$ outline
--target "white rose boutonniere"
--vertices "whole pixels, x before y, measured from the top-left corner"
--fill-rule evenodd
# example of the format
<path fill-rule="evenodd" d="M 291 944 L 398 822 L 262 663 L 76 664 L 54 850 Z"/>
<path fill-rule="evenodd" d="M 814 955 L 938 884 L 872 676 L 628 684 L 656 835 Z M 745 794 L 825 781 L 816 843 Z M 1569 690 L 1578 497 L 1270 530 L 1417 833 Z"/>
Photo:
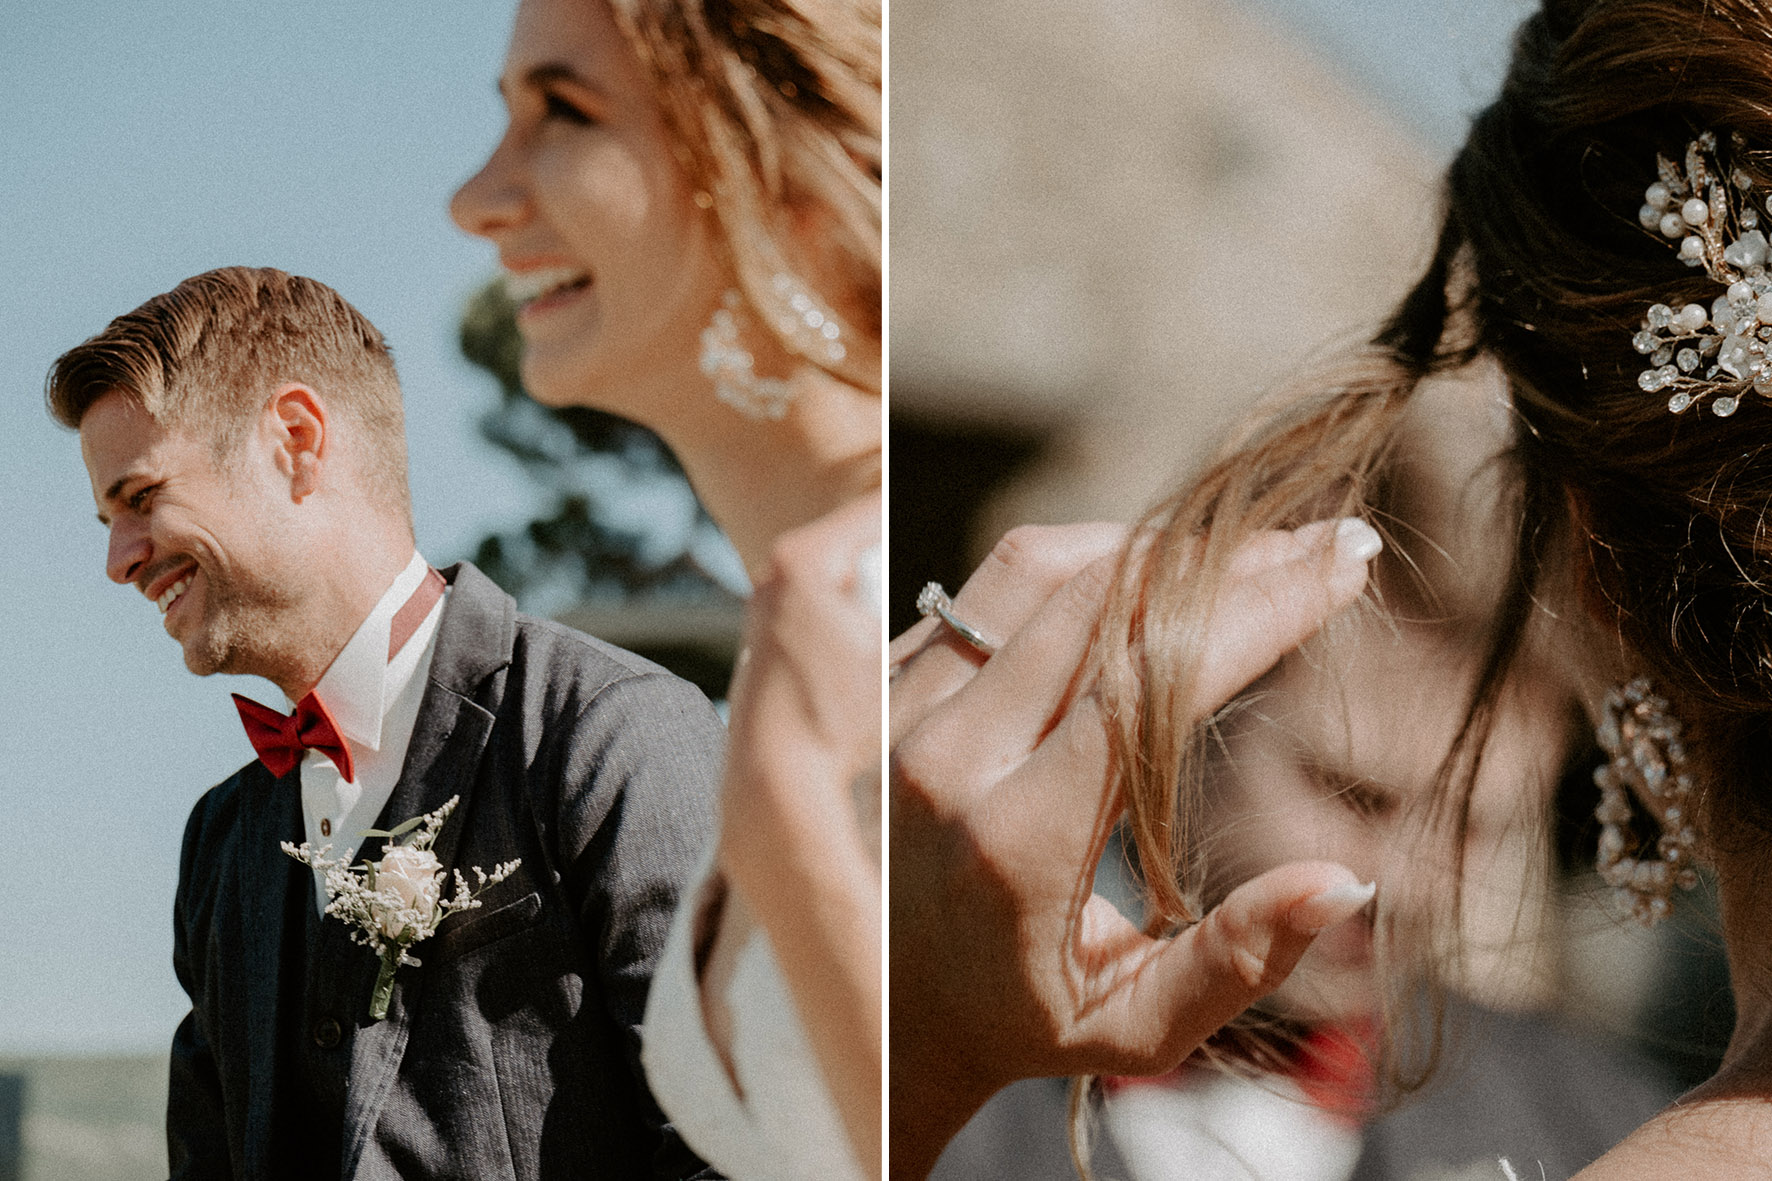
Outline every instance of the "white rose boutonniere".
<path fill-rule="evenodd" d="M 407 949 L 433 934 L 444 919 L 457 912 L 482 906 L 476 895 L 504 880 L 520 866 L 520 859 L 500 864 L 489 872 L 473 866 L 473 888 L 459 869 L 454 871 L 455 895 L 445 895 L 446 874 L 431 846 L 460 799 L 454 796 L 436 811 L 408 820 L 390 831 L 368 830 L 362 836 L 386 838 L 389 843 L 378 861 L 350 865 L 347 859 L 329 858 L 330 845 L 314 851 L 308 843 L 281 842 L 282 851 L 323 873 L 329 899 L 324 912 L 348 923 L 352 940 L 375 951 L 382 961 L 370 1007 L 370 1018 L 381 1021 L 387 1014 L 396 967 L 422 965 Z"/>

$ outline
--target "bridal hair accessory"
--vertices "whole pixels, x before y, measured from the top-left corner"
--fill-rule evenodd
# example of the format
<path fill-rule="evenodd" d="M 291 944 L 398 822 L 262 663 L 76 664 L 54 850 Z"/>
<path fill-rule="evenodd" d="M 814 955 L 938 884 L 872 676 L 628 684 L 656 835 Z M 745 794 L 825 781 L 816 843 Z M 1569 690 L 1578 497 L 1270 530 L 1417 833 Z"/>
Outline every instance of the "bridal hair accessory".
<path fill-rule="evenodd" d="M 919 613 L 924 617 L 936 616 L 969 645 L 988 656 L 995 654 L 1000 645 L 981 631 L 960 619 L 952 613 L 953 603 L 939 582 L 929 582 L 922 589 L 918 596 L 916 604 Z"/>
<path fill-rule="evenodd" d="M 1772 274 L 1767 273 L 1768 240 L 1760 225 L 1752 178 L 1736 168 L 1725 185 L 1716 156 L 1716 135 L 1708 131 L 1688 145 L 1684 169 L 1658 154 L 1659 179 L 1647 187 L 1638 220 L 1644 229 L 1678 242 L 1679 257 L 1688 267 L 1698 267 L 1726 290 L 1707 307 L 1695 302 L 1676 308 L 1664 303 L 1653 304 L 1632 342 L 1637 352 L 1647 357 L 1651 367 L 1639 373 L 1638 384 L 1646 393 L 1672 390 L 1667 409 L 1676 414 L 1709 396 L 1712 413 L 1721 418 L 1734 414 L 1750 389 L 1772 397 Z M 1743 151 L 1746 142 L 1737 134 L 1731 146 Z"/>
<path fill-rule="evenodd" d="M 739 290 L 729 288 L 701 336 L 702 349 L 700 364 L 702 372 L 713 381 L 718 398 L 750 418 L 771 421 L 783 418 L 795 394 L 792 386 L 784 380 L 757 376 L 754 356 L 739 343 L 737 314 L 744 304 Z M 821 366 L 840 364 L 847 355 L 839 319 L 792 275 L 777 272 L 770 281 L 774 306 L 761 312 L 792 351 Z"/>
<path fill-rule="evenodd" d="M 280 846 L 289 856 L 323 873 L 329 900 L 324 912 L 348 923 L 352 940 L 375 951 L 381 962 L 370 1006 L 371 1020 L 382 1020 L 387 1014 L 396 969 L 401 965 L 419 967 L 422 962 L 408 952 L 409 947 L 433 935 L 442 921 L 457 912 L 482 907 L 477 895 L 505 879 L 521 865 L 520 858 L 498 865 L 489 873 L 476 866 L 472 870 L 477 886 L 471 890 L 461 870 L 454 870 L 455 896 L 444 895 L 446 876 L 431 846 L 460 799 L 457 795 L 432 812 L 407 820 L 390 831 L 366 830 L 363 837 L 383 837 L 389 842 L 378 862 L 351 866 L 347 858 L 329 858 L 330 844 L 315 852 L 306 841 L 299 846 L 285 840 Z"/>
<path fill-rule="evenodd" d="M 1594 815 L 1601 822 L 1597 860 L 1598 873 L 1636 920 L 1651 927 L 1669 915 L 1674 886 L 1689 890 L 1698 883 L 1693 858 L 1697 839 L 1688 812 L 1692 781 L 1688 771 L 1679 722 L 1668 713 L 1666 701 L 1652 693 L 1648 679 L 1638 678 L 1607 693 L 1596 737 L 1608 760 L 1593 772 L 1602 797 Z M 1631 817 L 1630 791 L 1638 790 L 1649 800 L 1663 831 L 1656 843 L 1657 857 L 1630 857 L 1631 841 L 1624 830 Z"/>

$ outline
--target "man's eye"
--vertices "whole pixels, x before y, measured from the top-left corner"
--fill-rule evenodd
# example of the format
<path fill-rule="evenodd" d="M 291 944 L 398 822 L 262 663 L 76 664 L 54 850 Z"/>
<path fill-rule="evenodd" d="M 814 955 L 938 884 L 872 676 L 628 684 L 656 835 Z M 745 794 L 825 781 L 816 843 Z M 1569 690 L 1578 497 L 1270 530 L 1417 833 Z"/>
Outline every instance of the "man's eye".
<path fill-rule="evenodd" d="M 139 513 L 145 512 L 149 506 L 154 488 L 150 486 L 137 491 L 129 497 L 127 502 L 132 511 Z"/>

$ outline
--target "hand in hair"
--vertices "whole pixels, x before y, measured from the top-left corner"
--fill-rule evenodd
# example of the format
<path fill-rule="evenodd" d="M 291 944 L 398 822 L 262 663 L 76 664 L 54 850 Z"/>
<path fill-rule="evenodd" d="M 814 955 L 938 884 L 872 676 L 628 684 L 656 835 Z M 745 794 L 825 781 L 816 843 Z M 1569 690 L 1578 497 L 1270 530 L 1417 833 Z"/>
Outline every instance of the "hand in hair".
<path fill-rule="evenodd" d="M 892 1154 L 894 1177 L 925 1177 L 945 1144 L 996 1090 L 1020 1078 L 1089 1073 L 1148 1074 L 1171 1069 L 1216 1030 L 1286 978 L 1317 932 L 1353 916 L 1371 896 L 1345 867 L 1323 862 L 1283 865 L 1240 887 L 1199 923 L 1171 937 L 1150 937 L 1091 890 L 1092 877 L 1122 805 L 1110 767 L 1108 734 L 1085 660 L 1126 533 L 1111 526 L 1092 525 L 1012 532 L 955 598 L 955 614 L 1006 642 L 988 661 L 927 619 L 893 643 L 891 710 L 891 906 Z M 1361 594 L 1377 536 L 1364 526 L 1320 522 L 1295 531 L 1258 533 L 1237 552 L 1214 609 L 1190 721 L 1202 721 Z"/>

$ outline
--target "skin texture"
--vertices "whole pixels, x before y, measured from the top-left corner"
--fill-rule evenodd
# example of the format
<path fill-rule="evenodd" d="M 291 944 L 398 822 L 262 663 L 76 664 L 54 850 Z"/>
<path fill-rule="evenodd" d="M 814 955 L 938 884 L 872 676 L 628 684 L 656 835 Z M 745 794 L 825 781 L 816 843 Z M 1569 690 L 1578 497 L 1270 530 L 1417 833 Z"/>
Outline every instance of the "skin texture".
<path fill-rule="evenodd" d="M 580 287 L 532 301 L 520 311 L 525 387 L 549 405 L 593 404 L 650 425 L 679 414 L 678 404 L 700 394 L 695 367 L 701 333 L 727 284 L 718 265 L 709 220 L 694 205 L 690 188 L 674 160 L 672 141 L 649 77 L 604 3 L 533 0 L 520 5 L 499 84 L 509 112 L 506 133 L 479 172 L 459 189 L 451 204 L 451 215 L 465 231 L 496 241 L 504 267 L 516 275 L 547 267 L 571 267 L 589 280 Z"/>
<path fill-rule="evenodd" d="M 520 313 L 525 383 L 544 403 L 593 406 L 625 415 L 655 430 L 674 451 L 701 501 L 736 547 L 756 590 L 745 623 L 750 653 L 738 680 L 722 805 L 726 827 L 717 864 L 731 891 L 702 979 L 706 1023 L 721 1048 L 730 1031 L 721 991 L 736 951 L 755 926 L 766 930 L 862 1168 L 877 1174 L 881 1153 L 881 882 L 878 834 L 869 824 L 878 783 L 856 772 L 878 751 L 880 633 L 872 611 L 858 611 L 852 560 L 880 538 L 881 410 L 879 398 L 783 352 L 760 332 L 740 330 L 760 374 L 787 380 L 795 393 L 789 412 L 779 421 L 750 421 L 717 400 L 699 366 L 700 334 L 732 279 L 683 173 L 652 82 L 601 0 L 523 0 L 500 82 L 509 110 L 509 128 L 484 168 L 458 191 L 450 210 L 461 228 L 494 241 L 508 270 L 569 267 L 589 283 L 533 302 Z M 818 210 L 791 210 L 783 220 L 809 239 L 795 255 L 817 259 Z M 841 310 L 844 284 L 828 275 L 799 276 Z M 878 342 L 851 340 L 852 357 L 878 352 Z"/>
<path fill-rule="evenodd" d="M 1463 717 L 1463 703 L 1476 678 L 1475 655 L 1452 630 L 1403 624 L 1351 613 L 1256 683 L 1220 727 L 1221 742 L 1208 774 L 1204 831 L 1212 834 L 1206 888 L 1211 899 L 1280 864 L 1313 859 L 1335 860 L 1378 884 L 1391 922 L 1410 928 L 1431 920 L 1434 900 L 1452 896 L 1454 867 L 1440 842 L 1417 840 L 1417 829 L 1434 799 L 1434 777 Z M 1546 799 L 1565 757 L 1567 700 L 1556 685 L 1524 675 L 1511 682 L 1478 772 L 1464 846 L 1466 932 L 1479 945 L 1502 945 L 1519 933 L 1520 895 L 1534 862 L 1521 819 Z M 1305 1019 L 1344 1020 L 1372 1013 L 1379 998 L 1373 973 L 1372 912 L 1319 938 L 1269 1004 Z"/>
<path fill-rule="evenodd" d="M 1625 1141 L 1577 1175 L 1583 1181 L 1622 1181 L 1639 1177 L 1708 1176 L 1748 1179 L 1772 1177 L 1772 992 L 1772 968 L 1765 935 L 1766 916 L 1772 913 L 1772 875 L 1768 874 L 1763 843 L 1755 832 L 1748 840 L 1735 839 L 1712 850 L 1737 1020 L 1718 1072 L 1633 1133 Z"/>
<path fill-rule="evenodd" d="M 795 1001 L 864 1168 L 879 1162 L 883 1010 L 879 799 L 880 795 L 881 635 L 877 609 L 857 584 L 855 557 L 879 541 L 880 499 L 877 493 L 850 503 L 777 541 L 769 574 L 756 588 L 746 614 L 745 659 L 734 680 L 718 862 L 743 901 L 715 944 L 704 978 L 704 1002 L 716 998 L 748 922 L 764 925 L 785 975 L 795 987 Z M 718 1019 L 718 1003 L 707 1006 L 711 1018 Z"/>
<path fill-rule="evenodd" d="M 105 573 L 116 583 L 134 586 L 151 600 L 188 574 L 191 586 L 164 616 L 164 629 L 181 645 L 187 667 L 201 676 L 216 672 L 254 674 L 269 678 L 294 700 L 311 689 L 411 553 L 412 537 L 402 515 L 368 494 L 357 459 L 330 434 L 330 411 L 316 391 L 293 382 L 273 392 L 239 446 L 217 466 L 212 440 L 193 431 L 159 425 L 135 402 L 117 391 L 100 398 L 81 420 L 81 444 L 100 521 L 111 532 Z"/>
<path fill-rule="evenodd" d="M 890 821 L 894 863 L 891 1012 L 894 1176 L 925 1177 L 946 1142 L 997 1089 L 1020 1078 L 1079 1073 L 1154 1073 L 1171 1068 L 1217 1028 L 1282 982 L 1319 931 L 1349 919 L 1372 899 L 1348 868 L 1321 860 L 1284 865 L 1240 886 L 1200 923 L 1173 938 L 1148 938 L 1090 889 L 1094 871 L 1119 808 L 1099 704 L 1080 674 L 1124 533 L 1108 525 L 1011 532 L 955 599 L 956 614 L 1007 642 L 989 661 L 928 620 L 896 639 L 892 653 Z M 1333 544 L 1334 525 L 1256 535 L 1238 552 L 1209 629 L 1217 640 L 1201 671 L 1192 714 L 1205 718 L 1361 594 L 1372 548 Z"/>

